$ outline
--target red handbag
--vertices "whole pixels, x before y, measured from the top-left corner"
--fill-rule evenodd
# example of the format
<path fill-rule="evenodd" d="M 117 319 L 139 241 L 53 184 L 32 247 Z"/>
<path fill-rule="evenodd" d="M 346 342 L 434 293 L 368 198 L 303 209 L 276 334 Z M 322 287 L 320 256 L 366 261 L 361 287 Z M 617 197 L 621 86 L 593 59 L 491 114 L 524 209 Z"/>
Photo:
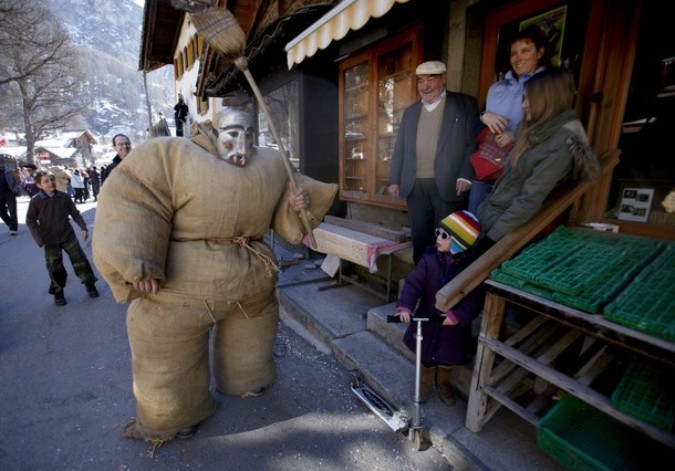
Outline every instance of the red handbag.
<path fill-rule="evenodd" d="M 488 128 L 484 128 L 476 138 L 478 145 L 478 149 L 471 157 L 471 161 L 478 181 L 489 181 L 497 179 L 502 174 L 504 165 L 506 161 L 506 155 L 513 146 L 513 142 L 505 147 L 500 147 L 496 141 L 496 135 L 490 132 Z"/>

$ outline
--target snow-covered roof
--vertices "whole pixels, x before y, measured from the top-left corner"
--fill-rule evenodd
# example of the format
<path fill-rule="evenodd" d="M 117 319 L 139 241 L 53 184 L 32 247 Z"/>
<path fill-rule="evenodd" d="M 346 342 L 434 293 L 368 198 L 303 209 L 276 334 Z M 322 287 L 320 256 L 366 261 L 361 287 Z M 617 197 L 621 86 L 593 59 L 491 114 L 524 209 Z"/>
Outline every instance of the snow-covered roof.
<path fill-rule="evenodd" d="M 35 153 L 39 152 L 41 149 L 51 153 L 55 155 L 60 158 L 69 158 L 73 156 L 78 150 L 74 148 L 58 147 L 48 147 L 41 145 L 35 147 Z"/>
<path fill-rule="evenodd" d="M 73 146 L 75 140 L 85 135 L 87 135 L 96 142 L 96 138 L 86 130 L 81 130 L 79 131 L 69 131 L 60 133 L 59 135 L 47 137 L 35 143 L 35 147 L 42 146 L 40 147 L 51 148 Z"/>
<path fill-rule="evenodd" d="M 26 147 L 24 146 L 10 146 L 8 147 L 4 147 L 0 148 L 0 154 L 6 154 L 16 158 L 21 158 L 25 155 L 26 151 Z"/>
<path fill-rule="evenodd" d="M 64 148 L 68 146 L 72 142 L 73 138 L 61 135 L 62 136 L 56 136 L 41 140 L 35 143 L 35 148 L 39 147 L 43 147 L 47 149 L 56 148 Z"/>

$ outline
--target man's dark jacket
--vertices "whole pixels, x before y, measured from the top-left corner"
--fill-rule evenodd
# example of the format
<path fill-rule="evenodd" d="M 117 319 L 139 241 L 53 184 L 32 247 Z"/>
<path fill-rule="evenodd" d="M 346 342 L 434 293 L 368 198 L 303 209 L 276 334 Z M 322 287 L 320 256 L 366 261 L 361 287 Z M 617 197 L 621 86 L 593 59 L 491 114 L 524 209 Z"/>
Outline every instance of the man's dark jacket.
<path fill-rule="evenodd" d="M 471 181 L 475 175 L 469 158 L 476 149 L 475 137 L 480 128 L 480 123 L 477 102 L 475 98 L 465 94 L 446 91 L 446 99 L 437 148 L 434 166 L 435 179 L 439 192 L 443 199 L 449 202 L 465 199 L 467 193 L 458 196 L 456 190 L 456 182 L 459 177 Z M 398 131 L 388 181 L 389 185 L 397 183 L 400 187 L 400 197 L 407 198 L 414 187 L 416 171 L 416 159 L 415 154 L 418 122 L 423 106 L 422 100 L 418 100 L 405 110 Z"/>

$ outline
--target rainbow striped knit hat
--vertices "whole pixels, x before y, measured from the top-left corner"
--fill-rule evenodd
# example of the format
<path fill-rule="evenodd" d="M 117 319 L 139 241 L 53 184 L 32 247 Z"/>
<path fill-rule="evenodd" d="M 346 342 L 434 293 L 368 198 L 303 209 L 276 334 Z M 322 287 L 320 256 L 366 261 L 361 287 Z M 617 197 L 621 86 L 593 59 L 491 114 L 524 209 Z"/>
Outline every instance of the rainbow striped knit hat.
<path fill-rule="evenodd" d="M 451 237 L 451 253 L 457 253 L 465 251 L 474 244 L 481 230 L 481 225 L 477 218 L 472 213 L 462 210 L 453 213 L 440 221 L 439 225 L 442 229 L 446 230 Z"/>

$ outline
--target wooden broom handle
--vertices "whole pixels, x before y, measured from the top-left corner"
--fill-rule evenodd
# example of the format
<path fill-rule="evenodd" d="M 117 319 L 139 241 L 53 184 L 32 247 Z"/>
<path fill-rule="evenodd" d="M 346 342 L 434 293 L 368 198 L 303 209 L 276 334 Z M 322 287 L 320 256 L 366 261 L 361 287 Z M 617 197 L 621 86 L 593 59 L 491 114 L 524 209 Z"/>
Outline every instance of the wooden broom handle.
<path fill-rule="evenodd" d="M 269 127 L 278 146 L 282 159 L 284 163 L 293 192 L 297 191 L 298 187 L 295 178 L 295 172 L 283 146 L 275 126 L 271 115 L 264 101 L 261 93 L 255 81 L 247 67 L 246 58 L 239 58 L 245 60 L 241 61 L 238 58 L 235 62 L 238 68 L 243 72 L 257 99 L 261 108 L 267 119 Z M 301 211 L 301 217 L 304 228 L 310 238 L 312 248 L 316 250 L 317 246 L 306 210 L 304 207 Z"/>

